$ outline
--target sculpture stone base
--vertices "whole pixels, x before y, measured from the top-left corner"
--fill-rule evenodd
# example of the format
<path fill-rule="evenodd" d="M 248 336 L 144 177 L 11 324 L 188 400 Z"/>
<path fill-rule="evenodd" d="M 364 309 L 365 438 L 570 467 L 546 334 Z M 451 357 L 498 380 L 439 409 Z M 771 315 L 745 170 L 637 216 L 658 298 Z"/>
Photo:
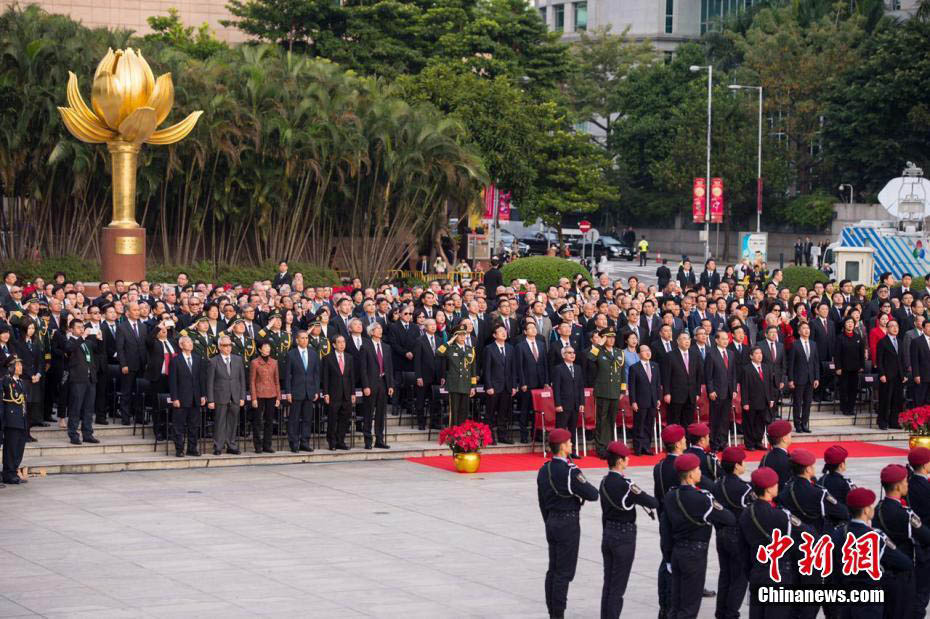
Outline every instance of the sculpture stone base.
<path fill-rule="evenodd" d="M 137 282 L 145 278 L 146 241 L 144 228 L 126 228 L 104 227 L 101 236 L 101 282 L 107 282 L 111 283 L 118 279 L 128 282 Z"/>

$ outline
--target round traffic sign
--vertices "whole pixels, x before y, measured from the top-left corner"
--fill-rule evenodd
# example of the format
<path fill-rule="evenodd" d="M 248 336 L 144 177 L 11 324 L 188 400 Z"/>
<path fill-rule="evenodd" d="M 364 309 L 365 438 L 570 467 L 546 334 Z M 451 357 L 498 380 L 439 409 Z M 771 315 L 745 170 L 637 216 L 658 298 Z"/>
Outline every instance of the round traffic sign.
<path fill-rule="evenodd" d="M 587 233 L 591 228 L 591 224 L 588 220 L 583 220 L 579 222 L 579 228 L 582 233 Z"/>

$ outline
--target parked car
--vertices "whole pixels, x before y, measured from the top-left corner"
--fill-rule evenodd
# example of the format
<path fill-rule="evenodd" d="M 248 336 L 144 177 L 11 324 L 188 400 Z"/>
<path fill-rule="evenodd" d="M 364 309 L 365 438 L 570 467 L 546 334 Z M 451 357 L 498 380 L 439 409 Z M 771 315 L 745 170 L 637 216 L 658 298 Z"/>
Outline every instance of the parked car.
<path fill-rule="evenodd" d="M 528 247 L 528 255 L 546 255 L 550 245 L 554 245 L 558 246 L 558 238 L 556 234 L 552 232 L 537 232 L 537 233 L 522 237 L 519 240 Z"/>
<path fill-rule="evenodd" d="M 515 236 L 509 231 L 505 229 L 500 229 L 498 237 L 498 243 L 503 243 L 505 255 L 509 256 L 513 249 L 515 242 L 518 252 L 518 257 L 524 257 L 529 255 L 530 249 L 529 245 L 521 240 L 517 240 Z"/>
<path fill-rule="evenodd" d="M 593 244 L 593 253 L 596 260 L 600 260 L 601 256 L 606 255 L 608 260 L 618 260 L 625 259 L 631 262 L 635 256 L 635 251 L 632 246 L 624 244 L 616 238 L 609 236 L 601 236 Z M 572 253 L 580 255 L 582 248 L 581 237 L 573 241 L 571 245 Z M 592 251 L 591 242 L 585 244 L 584 250 L 586 256 L 591 255 Z"/>

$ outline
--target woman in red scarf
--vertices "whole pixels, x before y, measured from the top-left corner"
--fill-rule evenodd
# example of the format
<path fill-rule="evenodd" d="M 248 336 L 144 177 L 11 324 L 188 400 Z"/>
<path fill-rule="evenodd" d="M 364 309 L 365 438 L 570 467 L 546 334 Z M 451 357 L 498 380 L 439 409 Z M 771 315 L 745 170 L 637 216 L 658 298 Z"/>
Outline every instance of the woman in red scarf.
<path fill-rule="evenodd" d="M 843 323 L 843 330 L 836 340 L 836 349 L 834 355 L 835 370 L 837 377 L 837 388 L 839 396 L 841 412 L 845 415 L 853 415 L 859 383 L 859 374 L 864 370 L 865 354 L 865 347 L 862 339 L 855 329 L 855 320 L 851 317 L 846 317 Z"/>
<path fill-rule="evenodd" d="M 877 320 L 875 325 L 869 333 L 869 358 L 876 361 L 876 353 L 878 342 L 887 335 L 887 326 L 890 316 L 889 314 L 881 314 Z"/>

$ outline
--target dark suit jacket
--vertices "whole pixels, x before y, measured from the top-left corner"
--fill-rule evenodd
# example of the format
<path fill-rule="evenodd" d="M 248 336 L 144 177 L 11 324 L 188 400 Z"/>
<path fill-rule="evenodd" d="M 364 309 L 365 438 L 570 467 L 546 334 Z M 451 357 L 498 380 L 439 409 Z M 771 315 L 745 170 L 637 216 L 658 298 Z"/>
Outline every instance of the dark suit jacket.
<path fill-rule="evenodd" d="M 191 352 L 191 368 L 188 368 L 182 352 L 172 359 L 169 368 L 169 391 L 172 401 L 180 401 L 182 407 L 199 407 L 201 398 L 206 396 L 206 362 L 198 353 Z"/>
<path fill-rule="evenodd" d="M 545 347 L 538 336 L 535 343 L 537 349 L 538 359 L 534 358 L 528 341 L 525 339 L 515 346 L 517 359 L 518 381 L 518 387 L 525 386 L 529 389 L 541 388 L 544 384 L 549 384 L 548 362 Z"/>
<path fill-rule="evenodd" d="M 709 291 L 716 289 L 720 283 L 720 276 L 719 272 L 715 271 L 709 273 L 705 268 L 701 273 L 699 279 L 699 284 L 704 287 Z"/>
<path fill-rule="evenodd" d="M 770 345 L 767 340 L 762 340 L 760 344 L 762 351 L 763 359 L 763 363 L 769 365 L 773 371 L 773 379 L 776 385 L 785 381 L 786 365 L 786 355 L 783 344 L 779 341 L 775 342 L 775 357 L 773 362 Z"/>
<path fill-rule="evenodd" d="M 928 347 L 926 336 L 922 335 L 915 338 L 911 343 L 910 355 L 912 376 L 915 378 L 920 377 L 922 384 L 926 381 L 930 381 L 930 347 Z"/>
<path fill-rule="evenodd" d="M 639 332 L 641 341 L 646 342 L 658 338 L 659 330 L 662 325 L 661 319 L 657 313 L 653 315 L 651 321 L 645 314 L 641 314 L 639 324 L 640 330 Z"/>
<path fill-rule="evenodd" d="M 354 340 L 350 335 L 346 340 L 346 348 L 345 352 L 353 357 L 354 365 L 357 370 L 355 377 L 356 382 L 355 387 L 360 388 L 362 384 L 363 375 L 361 371 L 363 367 L 361 358 L 362 354 L 362 350 L 361 348 L 356 348 Z M 362 348 L 363 348 L 367 338 L 362 335 L 361 340 Z"/>
<path fill-rule="evenodd" d="M 292 284 L 293 278 L 289 271 L 283 274 L 278 272 L 273 279 L 272 286 L 276 289 L 283 285 L 287 285 L 289 286 Z"/>
<path fill-rule="evenodd" d="M 137 321 L 139 336 L 135 335 L 128 320 L 120 323 L 117 329 L 116 346 L 118 362 L 121 367 L 125 367 L 134 372 L 139 372 L 145 368 L 147 355 L 145 345 L 148 328 L 141 321 Z"/>
<path fill-rule="evenodd" d="M 515 350 L 513 346 L 505 342 L 505 354 L 503 358 L 496 342 L 489 342 L 485 348 L 482 380 L 485 390 L 492 388 L 497 392 L 514 389 L 519 386 L 519 379 L 517 369 L 517 360 Z"/>
<path fill-rule="evenodd" d="M 408 360 L 405 356 L 407 352 L 413 353 L 420 334 L 419 328 L 415 323 L 411 322 L 408 328 L 405 329 L 402 321 L 398 321 L 392 324 L 387 333 L 391 336 L 385 339 L 390 346 L 394 357 L 393 362 L 394 370 L 402 372 L 414 372 L 414 364 L 413 360 Z"/>
<path fill-rule="evenodd" d="M 772 369 L 763 363 L 761 366 L 764 378 L 760 379 L 759 375 L 752 364 L 746 366 L 741 382 L 741 401 L 743 406 L 749 405 L 751 411 L 768 410 L 768 402 L 776 400 L 773 382 Z"/>
<path fill-rule="evenodd" d="M 703 380 L 703 366 L 699 358 L 689 354 L 689 365 L 686 371 L 681 351 L 676 347 L 668 356 L 667 361 L 662 369 L 662 384 L 665 388 L 665 394 L 670 395 L 672 403 L 684 403 L 690 400 L 694 400 L 698 397 Z"/>
<path fill-rule="evenodd" d="M 825 328 L 820 318 L 817 317 L 810 320 L 811 332 L 811 338 L 817 345 L 819 356 L 819 360 L 822 362 L 831 360 L 835 351 L 836 339 L 836 327 L 833 322 L 828 319 L 826 327 Z"/>
<path fill-rule="evenodd" d="M 146 340 L 147 362 L 145 367 L 144 376 L 147 380 L 154 381 L 160 378 L 164 360 L 164 347 L 160 340 L 155 337 L 156 331 L 151 331 Z M 172 353 L 176 355 L 179 351 L 176 340 L 169 336 L 167 340 L 171 347 Z M 170 360 L 169 362 L 169 373 L 170 371 Z"/>
<path fill-rule="evenodd" d="M 888 380 L 894 380 L 900 382 L 902 377 L 906 376 L 906 363 L 904 347 L 899 334 L 897 341 L 898 347 L 897 352 L 891 341 L 890 336 L 886 336 L 879 341 L 876 348 L 877 366 L 880 370 L 880 374 L 887 377 Z"/>
<path fill-rule="evenodd" d="M 103 341 L 105 354 L 105 360 L 108 365 L 118 365 L 119 363 L 117 348 L 117 336 L 111 329 L 109 324 L 104 320 L 101 324 L 101 330 L 104 337 Z M 119 323 L 115 323 L 117 334 L 119 329 Z"/>
<path fill-rule="evenodd" d="M 361 377 L 360 382 L 363 388 L 371 388 L 380 380 L 380 375 L 379 368 L 375 346 L 373 341 L 365 338 L 359 358 L 360 364 L 360 373 Z M 381 345 L 385 387 L 389 389 L 395 387 L 394 382 L 392 358 L 390 346 L 382 340 Z"/>
<path fill-rule="evenodd" d="M 417 341 L 414 351 L 414 373 L 416 378 L 423 380 L 424 386 L 428 386 L 439 383 L 442 377 L 440 371 L 441 364 L 429 342 L 428 336 L 424 334 Z M 434 335 L 434 339 L 437 349 L 442 343 L 438 333 Z"/>
<path fill-rule="evenodd" d="M 792 346 L 788 369 L 788 380 L 793 382 L 797 385 L 804 385 L 820 379 L 820 365 L 816 343 L 812 340 L 809 340 L 810 350 L 810 359 L 805 358 L 804 348 L 799 338 Z"/>
<path fill-rule="evenodd" d="M 717 346 L 713 346 L 709 351 L 704 366 L 705 381 L 708 395 L 716 392 L 718 399 L 728 400 L 736 390 L 737 380 L 737 361 L 731 350 L 727 350 L 727 360 L 726 364 Z"/>
<path fill-rule="evenodd" d="M 75 338 L 68 336 L 64 343 L 64 351 L 67 357 L 67 370 L 69 374 L 68 380 L 73 383 L 96 383 L 96 371 L 95 358 L 97 347 L 100 343 L 96 337 Z M 91 360 L 88 362 L 81 348 L 82 343 L 86 344 L 90 350 Z"/>
<path fill-rule="evenodd" d="M 351 396 L 354 395 L 357 369 L 353 366 L 353 358 L 348 353 L 344 353 L 344 372 L 340 373 L 337 356 L 337 352 L 334 350 L 323 359 L 322 372 L 323 392 L 330 396 L 330 403 L 341 402 L 351 402 Z"/>
<path fill-rule="evenodd" d="M 574 363 L 574 378 L 566 365 L 563 361 L 552 369 L 552 385 L 555 407 L 562 407 L 564 412 L 572 413 L 577 411 L 579 406 L 584 406 L 584 381 L 582 367 Z"/>
<path fill-rule="evenodd" d="M 636 403 L 640 411 L 656 408 L 661 395 L 661 374 L 659 365 L 650 360 L 652 380 L 648 379 L 644 367 L 644 360 L 630 366 L 628 385 L 629 397 L 631 404 Z"/>
<path fill-rule="evenodd" d="M 294 401 L 312 400 L 320 391 L 321 371 L 321 364 L 318 352 L 308 345 L 307 350 L 307 370 L 304 369 L 299 349 L 295 347 L 288 352 L 286 359 L 284 374 L 284 393 L 291 395 Z"/>

